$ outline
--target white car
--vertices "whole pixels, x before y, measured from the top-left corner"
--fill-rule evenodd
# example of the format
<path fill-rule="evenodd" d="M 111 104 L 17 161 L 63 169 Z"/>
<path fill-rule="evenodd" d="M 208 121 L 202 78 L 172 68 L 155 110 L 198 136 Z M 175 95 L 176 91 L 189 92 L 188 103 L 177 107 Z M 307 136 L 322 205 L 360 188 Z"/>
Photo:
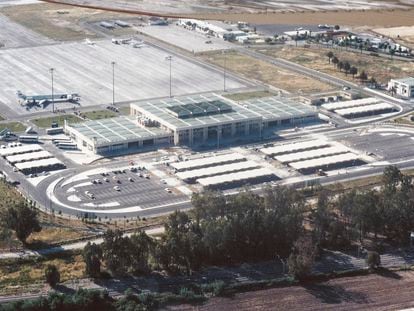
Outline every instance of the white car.
<path fill-rule="evenodd" d="M 114 186 L 114 190 L 119 191 L 121 190 L 119 186 Z"/>
<path fill-rule="evenodd" d="M 172 190 L 169 188 L 165 188 L 165 191 L 169 193 L 172 193 Z"/>

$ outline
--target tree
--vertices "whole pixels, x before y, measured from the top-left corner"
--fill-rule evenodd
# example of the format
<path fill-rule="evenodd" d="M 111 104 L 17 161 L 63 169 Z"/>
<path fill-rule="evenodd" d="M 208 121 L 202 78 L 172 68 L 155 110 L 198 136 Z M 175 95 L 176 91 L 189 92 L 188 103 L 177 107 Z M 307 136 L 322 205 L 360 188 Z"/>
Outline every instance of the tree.
<path fill-rule="evenodd" d="M 341 72 L 344 67 L 344 63 L 341 61 L 339 61 L 337 65 L 338 68 Z"/>
<path fill-rule="evenodd" d="M 368 76 L 365 71 L 362 71 L 359 76 L 359 79 L 363 81 L 366 81 L 368 78 Z"/>
<path fill-rule="evenodd" d="M 101 263 L 102 255 L 102 248 L 98 245 L 97 244 L 88 242 L 86 246 L 84 248 L 82 254 L 86 267 L 85 266 L 85 271 L 87 275 L 93 278 L 96 278 L 100 276 Z"/>
<path fill-rule="evenodd" d="M 133 273 L 138 274 L 144 274 L 150 272 L 149 259 L 150 255 L 153 251 L 155 245 L 152 239 L 144 231 L 140 231 L 135 233 L 130 237 L 131 267 Z"/>
<path fill-rule="evenodd" d="M 123 233 L 118 229 L 114 231 L 108 230 L 104 235 L 104 241 L 102 244 L 103 258 L 107 266 L 113 273 L 118 274 L 125 274 L 128 270 L 130 266 L 131 260 L 131 252 L 130 245 L 128 237 L 123 237 Z"/>
<path fill-rule="evenodd" d="M 56 286 L 60 281 L 60 274 L 56 266 L 54 265 L 49 264 L 46 268 L 45 270 L 45 274 L 46 282 L 53 288 L 57 287 Z"/>
<path fill-rule="evenodd" d="M 330 203 L 328 194 L 325 190 L 319 191 L 318 198 L 316 208 L 312 210 L 312 216 L 314 223 L 314 233 L 316 240 L 319 244 L 323 243 L 325 239 L 326 233 L 332 220 L 332 217 L 330 209 Z"/>
<path fill-rule="evenodd" d="M 335 30 L 339 30 L 340 28 L 340 26 L 339 25 L 335 25 L 334 28 Z"/>
<path fill-rule="evenodd" d="M 5 227 L 11 230 L 15 231 L 17 238 L 24 244 L 26 244 L 26 241 L 30 234 L 34 232 L 40 232 L 42 228 L 41 227 L 37 218 L 37 211 L 23 203 L 21 203 L 13 207 L 9 207 L 5 212 L 3 219 L 3 223 Z"/>
<path fill-rule="evenodd" d="M 345 62 L 344 64 L 344 68 L 346 75 L 348 74 L 351 68 L 351 66 L 349 62 Z"/>
<path fill-rule="evenodd" d="M 395 49 L 394 49 L 390 47 L 389 52 L 391 60 L 392 59 L 395 53 Z"/>
<path fill-rule="evenodd" d="M 356 73 L 357 75 L 358 69 L 354 66 L 353 65 L 350 69 L 350 73 L 352 74 L 353 78 L 355 78 Z"/>
<path fill-rule="evenodd" d="M 369 251 L 367 255 L 366 261 L 370 269 L 376 269 L 381 265 L 381 261 L 379 253 L 374 251 Z"/>
<path fill-rule="evenodd" d="M 306 278 L 310 273 L 313 266 L 317 251 L 317 250 L 310 237 L 305 237 L 305 236 L 298 239 L 295 243 L 292 252 L 288 258 L 288 262 L 289 274 L 300 280 Z"/>
<path fill-rule="evenodd" d="M 335 65 L 333 66 L 337 66 L 338 62 L 339 64 L 339 60 L 335 55 L 332 59 L 332 63 Z"/>
<path fill-rule="evenodd" d="M 334 55 L 332 51 L 330 51 L 325 55 L 327 55 L 329 62 L 330 63 L 331 63 L 331 59 L 332 59 Z"/>

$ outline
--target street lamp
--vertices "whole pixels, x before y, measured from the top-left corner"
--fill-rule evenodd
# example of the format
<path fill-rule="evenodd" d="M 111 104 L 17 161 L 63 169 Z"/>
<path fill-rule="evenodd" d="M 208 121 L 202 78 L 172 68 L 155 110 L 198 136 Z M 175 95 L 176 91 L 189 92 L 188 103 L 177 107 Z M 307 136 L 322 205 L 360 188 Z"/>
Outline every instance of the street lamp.
<path fill-rule="evenodd" d="M 226 54 L 224 50 L 223 51 L 224 59 L 223 74 L 223 89 L 225 93 L 226 91 Z"/>
<path fill-rule="evenodd" d="M 115 105 L 115 64 L 117 64 L 113 61 L 111 62 L 112 68 L 112 105 Z"/>
<path fill-rule="evenodd" d="M 169 95 L 171 99 L 172 96 L 172 61 L 173 57 L 170 55 L 166 57 L 165 60 L 169 61 Z"/>
<path fill-rule="evenodd" d="M 54 105 L 54 70 L 55 70 L 54 68 L 50 68 L 49 71 L 51 75 L 51 83 L 52 99 L 52 110 L 53 114 L 55 112 Z"/>

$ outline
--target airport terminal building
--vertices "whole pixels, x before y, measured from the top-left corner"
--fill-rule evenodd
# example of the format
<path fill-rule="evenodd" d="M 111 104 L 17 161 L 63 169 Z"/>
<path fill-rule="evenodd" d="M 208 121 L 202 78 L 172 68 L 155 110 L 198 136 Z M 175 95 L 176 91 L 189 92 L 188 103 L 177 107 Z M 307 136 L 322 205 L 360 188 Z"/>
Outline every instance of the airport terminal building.
<path fill-rule="evenodd" d="M 305 123 L 317 120 L 317 113 L 315 109 L 308 105 L 280 97 L 269 97 L 237 102 L 216 94 L 207 94 L 137 102 L 130 105 L 130 116 L 86 122 L 72 125 L 65 124 L 65 133 L 71 137 L 77 144 L 79 149 L 99 154 L 105 154 L 122 151 L 129 152 L 138 151 L 144 147 L 158 145 L 186 145 L 191 146 L 223 143 L 227 141 L 249 138 L 262 138 L 264 129 Z"/>

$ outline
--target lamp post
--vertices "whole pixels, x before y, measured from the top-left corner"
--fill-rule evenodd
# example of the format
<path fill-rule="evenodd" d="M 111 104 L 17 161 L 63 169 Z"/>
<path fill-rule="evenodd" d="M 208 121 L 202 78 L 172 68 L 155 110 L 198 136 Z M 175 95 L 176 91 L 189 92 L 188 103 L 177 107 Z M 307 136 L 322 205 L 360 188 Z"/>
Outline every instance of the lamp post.
<path fill-rule="evenodd" d="M 114 107 L 115 103 L 115 64 L 117 64 L 113 61 L 111 62 L 112 68 L 112 104 Z"/>
<path fill-rule="evenodd" d="M 51 75 L 51 83 L 52 99 L 52 110 L 53 114 L 55 112 L 54 105 L 54 70 L 55 70 L 54 68 L 50 68 L 49 71 Z"/>
<path fill-rule="evenodd" d="M 223 51 L 224 59 L 223 74 L 223 89 L 225 93 L 226 91 L 226 61 L 227 63 L 226 58 L 226 54 L 224 50 Z"/>
<path fill-rule="evenodd" d="M 170 55 L 165 58 L 168 62 L 169 60 L 169 95 L 171 99 L 172 96 L 172 61 L 173 57 Z"/>

